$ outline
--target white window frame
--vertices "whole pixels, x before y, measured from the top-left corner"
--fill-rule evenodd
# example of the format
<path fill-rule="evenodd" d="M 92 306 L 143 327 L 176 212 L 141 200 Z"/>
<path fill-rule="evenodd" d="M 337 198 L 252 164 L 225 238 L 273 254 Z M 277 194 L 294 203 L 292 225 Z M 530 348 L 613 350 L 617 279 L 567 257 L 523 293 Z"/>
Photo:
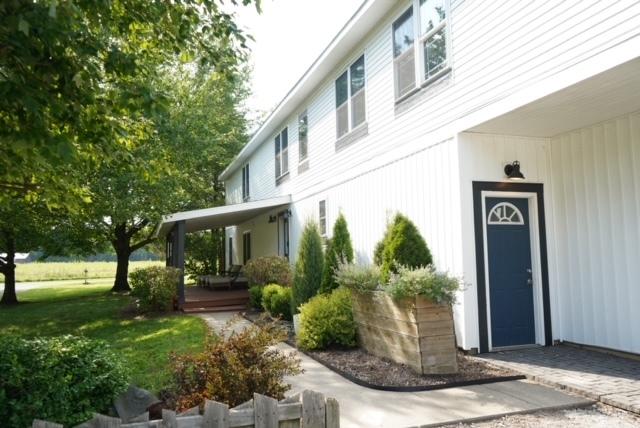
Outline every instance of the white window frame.
<path fill-rule="evenodd" d="M 242 235 L 243 239 L 243 265 L 244 265 L 250 260 L 251 260 L 252 255 L 251 254 L 251 230 L 246 230 L 248 231 L 244 231 Z"/>
<path fill-rule="evenodd" d="M 320 231 L 321 237 L 327 237 L 327 208 L 326 199 L 321 199 L 318 204 L 318 224 Z M 324 217 L 322 214 L 322 210 L 324 207 Z"/>
<path fill-rule="evenodd" d="M 414 33 L 413 43 L 415 75 L 416 81 L 413 89 L 399 96 L 398 91 L 395 70 L 395 64 L 396 56 L 393 57 L 394 63 L 393 71 L 394 75 L 394 95 L 397 103 L 409 97 L 419 89 L 430 84 L 451 71 L 452 67 L 451 52 L 452 54 L 451 44 L 450 19 L 451 15 L 450 0 L 443 0 L 446 15 L 445 19 L 427 33 L 421 35 L 420 8 L 420 0 L 412 0 L 407 7 L 404 7 L 395 17 L 391 24 L 391 48 L 393 53 L 394 36 L 393 31 L 394 24 L 406 13 L 409 8 L 412 8 L 413 29 Z M 445 62 L 442 68 L 432 75 L 427 77 L 425 67 L 424 43 L 444 28 L 445 30 L 445 43 L 446 55 Z"/>
<path fill-rule="evenodd" d="M 250 198 L 250 174 L 249 163 L 246 163 L 242 168 L 242 200 L 247 202 Z"/>
<path fill-rule="evenodd" d="M 274 158 L 275 164 L 274 171 L 276 180 L 277 180 L 289 174 L 289 169 L 288 154 L 289 146 L 288 127 L 285 126 L 274 138 L 274 148 L 277 147 L 279 148 L 278 152 L 274 154 Z M 283 149 L 282 144 L 283 136 L 286 132 L 287 136 L 287 147 Z M 286 172 L 283 168 L 285 164 L 284 159 L 285 155 L 287 158 L 286 166 L 287 166 Z M 279 166 L 280 173 L 278 174 L 278 162 Z"/>
<path fill-rule="evenodd" d="M 367 91 L 366 91 L 368 79 L 367 72 L 367 62 L 366 55 L 364 52 L 342 70 L 334 80 L 334 93 L 335 91 L 334 101 L 337 101 L 336 81 L 346 73 L 347 77 L 347 99 L 340 105 L 335 107 L 336 113 L 336 138 L 340 139 L 345 137 L 355 129 L 367 124 L 368 113 L 367 102 Z M 354 94 L 351 91 L 351 67 L 362 58 L 363 59 L 364 67 L 364 86 Z M 352 101 L 354 97 L 364 91 L 364 119 L 361 123 L 354 127 L 353 122 L 353 112 Z M 339 136 L 338 119 L 338 110 L 344 106 L 347 103 L 347 111 L 348 121 L 347 132 Z"/>
<path fill-rule="evenodd" d="M 299 159 L 299 163 L 303 163 L 307 161 L 309 157 L 309 120 L 308 109 L 304 109 L 298 116 L 298 145 Z M 305 144 L 306 148 L 306 152 L 304 158 L 302 155 L 302 151 L 300 150 L 301 144 L 300 122 L 303 117 L 307 118 L 306 119 L 306 133 L 305 137 L 306 139 Z"/>

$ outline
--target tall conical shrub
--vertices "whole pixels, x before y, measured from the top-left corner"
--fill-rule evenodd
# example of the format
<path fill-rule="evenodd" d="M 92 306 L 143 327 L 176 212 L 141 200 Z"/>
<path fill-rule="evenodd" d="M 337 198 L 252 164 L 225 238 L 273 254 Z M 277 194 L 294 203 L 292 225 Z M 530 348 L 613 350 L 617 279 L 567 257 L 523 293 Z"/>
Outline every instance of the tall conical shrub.
<path fill-rule="evenodd" d="M 385 240 L 382 256 L 382 272 L 384 281 L 388 280 L 391 273 L 396 271 L 396 266 L 400 265 L 412 268 L 424 267 L 433 264 L 432 256 L 424 239 L 413 222 L 403 215 L 397 214 L 394 219 L 392 228 Z"/>
<path fill-rule="evenodd" d="M 317 294 L 321 286 L 323 267 L 323 259 L 322 240 L 316 223 L 311 221 L 306 224 L 302 234 L 297 259 L 295 265 L 292 294 L 292 313 L 297 314 L 301 305 Z"/>
<path fill-rule="evenodd" d="M 341 212 L 333 226 L 333 234 L 327 245 L 324 262 L 322 283 L 320 291 L 323 293 L 328 293 L 339 286 L 334 277 L 335 270 L 340 263 L 352 263 L 354 258 L 354 254 L 350 236 L 346 220 Z"/>

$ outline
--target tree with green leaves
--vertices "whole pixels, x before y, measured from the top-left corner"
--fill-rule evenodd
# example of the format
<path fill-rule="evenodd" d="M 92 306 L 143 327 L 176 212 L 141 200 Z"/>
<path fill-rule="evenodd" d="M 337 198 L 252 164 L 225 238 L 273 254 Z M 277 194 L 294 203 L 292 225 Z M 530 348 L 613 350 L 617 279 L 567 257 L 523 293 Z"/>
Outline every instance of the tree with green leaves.
<path fill-rule="evenodd" d="M 323 268 L 323 276 L 320 291 L 323 293 L 329 293 L 338 287 L 338 285 L 334 277 L 335 271 L 340 264 L 348 263 L 352 263 L 354 259 L 354 253 L 346 219 L 342 213 L 340 213 L 334 224 L 332 238 L 327 243 Z"/>
<path fill-rule="evenodd" d="M 292 313 L 297 314 L 301 305 L 305 303 L 319 292 L 322 280 L 323 264 L 322 240 L 318 226 L 314 221 L 308 221 L 305 226 L 301 237 L 300 244 L 294 270 L 293 286 L 292 293 Z"/>
<path fill-rule="evenodd" d="M 152 130 L 142 129 L 136 142 L 129 151 L 121 151 L 121 157 L 87 172 L 87 183 L 92 202 L 84 206 L 75 218 L 75 227 L 81 238 L 111 243 L 117 257 L 117 267 L 113 291 L 129 291 L 128 266 L 130 254 L 154 241 L 154 226 L 168 213 L 224 204 L 223 189 L 217 178 L 224 166 L 240 149 L 246 140 L 246 126 L 240 105 L 246 93 L 242 78 L 228 73 L 205 72 L 194 67 L 176 67 L 160 80 L 156 87 L 164 93 L 170 103 L 166 113 L 157 120 L 146 123 Z M 222 253 L 223 244 L 209 249 L 218 248 Z M 197 255 L 197 249 L 192 246 L 190 250 Z M 195 245 L 203 244 L 207 252 L 205 240 Z"/>
<path fill-rule="evenodd" d="M 384 241 L 384 248 L 382 254 L 382 270 L 383 280 L 387 281 L 392 273 L 397 271 L 399 265 L 410 268 L 416 268 L 429 266 L 433 263 L 432 256 L 426 242 L 415 225 L 410 219 L 403 215 L 398 213 L 393 220 L 391 227 Z"/>
<path fill-rule="evenodd" d="M 246 38 L 236 25 L 232 16 L 221 9 L 223 0 L 183 0 L 150 2 L 145 0 L 101 0 L 66 2 L 55 0 L 7 0 L 0 3 L 0 140 L 4 153 L 0 160 L 0 203 L 34 194 L 45 197 L 48 205 L 66 206 L 83 203 L 84 188 L 82 178 L 59 173 L 66 167 L 86 166 L 91 168 L 118 155 L 122 147 L 128 148 L 139 132 L 139 123 L 155 115 L 162 108 L 163 98 L 154 87 L 157 76 L 178 59 L 184 62 L 196 60 L 200 66 L 213 67 L 218 71 L 235 69 L 243 56 Z M 259 4 L 259 0 L 241 0 L 242 5 Z"/>
<path fill-rule="evenodd" d="M 170 2 L 148 2 L 144 0 L 61 2 L 50 0 L 23 1 L 10 0 L 0 3 L 0 141 L 5 149 L 0 162 L 0 204 L 12 204 L 16 201 L 44 203 L 48 208 L 69 212 L 68 231 L 76 242 L 111 243 L 118 256 L 118 270 L 114 290 L 127 290 L 128 255 L 150 242 L 152 225 L 168 212 L 197 204 L 206 193 L 202 185 L 222 187 L 207 172 L 205 161 L 219 156 L 211 146 L 224 145 L 223 137 L 234 132 L 236 144 L 244 133 L 244 124 L 227 123 L 227 128 L 212 135 L 219 123 L 203 126 L 197 142 L 188 150 L 169 137 L 179 134 L 177 113 L 183 105 L 174 84 L 160 84 L 182 63 L 191 62 L 190 70 L 196 70 L 203 85 L 197 88 L 183 86 L 181 90 L 196 93 L 205 101 L 203 89 L 220 88 L 215 97 L 228 89 L 227 82 L 234 81 L 245 59 L 246 37 L 235 24 L 233 16 L 221 10 L 222 0 L 178 0 Z M 230 116 L 218 103 L 219 110 L 204 112 L 213 123 L 219 114 L 227 122 Z M 21 239 L 20 226 L 13 224 L 11 236 Z M 242 5 L 259 4 L 259 0 L 241 0 Z M 206 152 L 206 156 L 192 152 L 199 149 Z M 19 242 L 16 247 L 27 248 Z"/>

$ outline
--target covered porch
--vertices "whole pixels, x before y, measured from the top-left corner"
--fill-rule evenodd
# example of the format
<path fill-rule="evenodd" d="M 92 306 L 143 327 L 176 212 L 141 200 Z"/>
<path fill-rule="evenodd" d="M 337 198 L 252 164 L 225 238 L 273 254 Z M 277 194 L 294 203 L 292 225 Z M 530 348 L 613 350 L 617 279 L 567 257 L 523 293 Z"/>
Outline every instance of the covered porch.
<path fill-rule="evenodd" d="M 464 244 L 464 277 L 475 285 L 465 292 L 465 303 L 474 308 L 466 313 L 465 328 L 473 334 L 481 352 L 529 344 L 548 345 L 562 341 L 640 354 L 640 315 L 632 302 L 640 301 L 640 288 L 636 286 L 640 268 L 636 258 L 640 252 L 640 58 L 636 58 L 469 127 L 459 134 L 463 235 L 469 238 Z M 518 221 L 491 217 L 495 204 L 506 207 L 497 213 L 522 213 Z M 508 172 L 516 160 L 521 176 L 510 176 Z"/>
<path fill-rule="evenodd" d="M 185 252 L 186 234 L 199 231 L 237 226 L 258 216 L 263 215 L 271 211 L 288 207 L 291 202 L 291 195 L 217 207 L 176 213 L 166 216 L 158 228 L 156 235 L 160 237 L 165 237 L 166 265 L 178 268 L 184 272 L 185 264 Z M 184 276 L 180 279 L 177 292 L 179 308 L 186 311 L 205 311 L 236 310 L 246 307 L 249 297 L 246 281 L 236 281 L 237 277 L 228 277 L 228 287 L 213 287 L 209 288 L 194 286 L 185 287 Z M 227 266 L 227 272 L 232 267 Z"/>

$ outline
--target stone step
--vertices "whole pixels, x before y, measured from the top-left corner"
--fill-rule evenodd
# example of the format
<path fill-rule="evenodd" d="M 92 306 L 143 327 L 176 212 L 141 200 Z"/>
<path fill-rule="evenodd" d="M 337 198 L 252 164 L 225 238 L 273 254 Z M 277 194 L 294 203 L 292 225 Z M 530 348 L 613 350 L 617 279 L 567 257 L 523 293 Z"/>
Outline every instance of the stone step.
<path fill-rule="evenodd" d="M 183 308 L 183 312 L 188 314 L 197 313 L 223 312 L 234 311 L 243 311 L 247 309 L 246 303 L 242 305 L 231 305 L 221 306 L 203 307 L 199 307 Z"/>

